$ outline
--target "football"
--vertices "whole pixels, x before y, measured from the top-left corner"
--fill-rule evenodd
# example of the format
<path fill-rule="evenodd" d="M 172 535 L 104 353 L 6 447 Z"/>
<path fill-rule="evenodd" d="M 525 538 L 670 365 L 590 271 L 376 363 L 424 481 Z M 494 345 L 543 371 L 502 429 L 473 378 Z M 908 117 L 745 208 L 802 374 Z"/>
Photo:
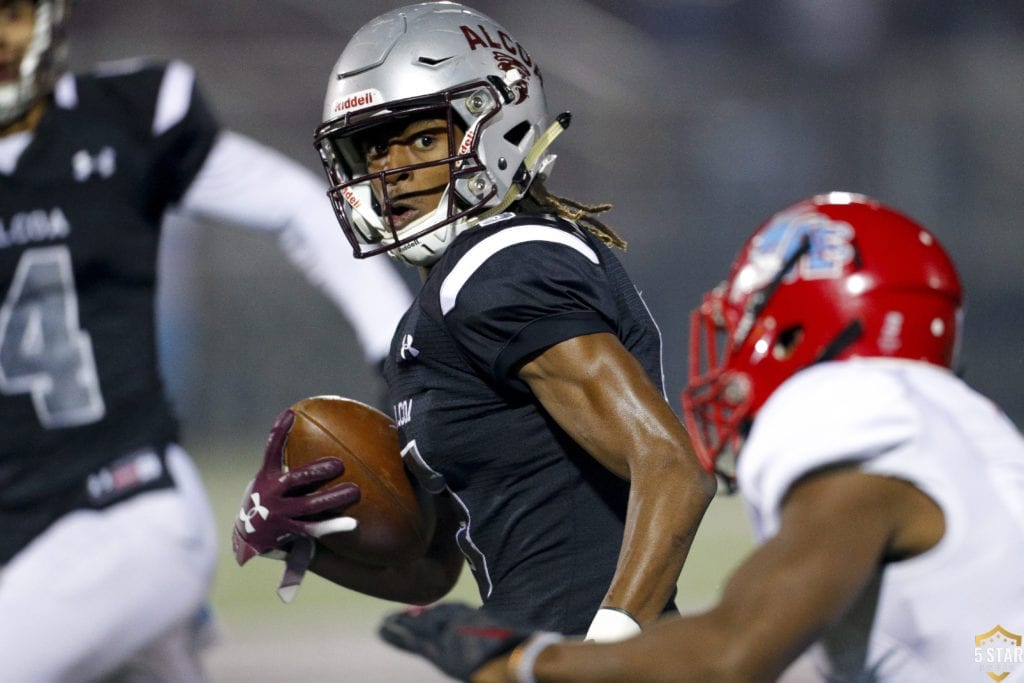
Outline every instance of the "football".
<path fill-rule="evenodd" d="M 422 556 L 428 548 L 434 530 L 434 517 L 431 497 L 422 490 L 405 467 L 399 449 L 397 429 L 392 419 L 382 412 L 359 401 L 337 396 L 316 396 L 299 401 L 291 406 L 295 416 L 283 450 L 283 466 L 285 470 L 327 456 L 339 457 L 346 464 L 343 475 L 325 484 L 327 488 L 345 482 L 357 483 L 361 492 L 361 500 L 344 512 L 359 521 L 355 531 L 330 534 L 318 539 L 321 544 L 337 555 L 375 566 L 403 564 Z"/>

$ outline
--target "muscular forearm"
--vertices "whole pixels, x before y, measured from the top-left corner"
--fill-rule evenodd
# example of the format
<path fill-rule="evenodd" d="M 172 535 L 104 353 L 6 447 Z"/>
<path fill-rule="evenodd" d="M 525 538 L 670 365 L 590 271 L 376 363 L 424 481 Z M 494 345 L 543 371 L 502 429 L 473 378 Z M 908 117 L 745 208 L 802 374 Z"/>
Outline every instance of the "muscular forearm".
<path fill-rule="evenodd" d="M 785 504 L 780 532 L 750 555 L 728 580 L 718 606 L 701 615 L 666 619 L 646 629 L 639 637 L 621 643 L 597 646 L 561 645 L 544 649 L 535 665 L 538 682 L 631 680 L 636 681 L 774 681 L 813 642 L 838 619 L 875 575 L 893 534 L 893 517 L 906 491 L 905 483 L 843 470 L 834 470 L 804 479 L 790 491 Z M 831 503 L 823 513 L 822 499 Z"/>
<path fill-rule="evenodd" d="M 626 527 L 615 576 L 606 594 L 604 606 L 623 609 L 643 624 L 658 618 L 676 581 L 700 521 L 716 489 L 715 479 L 700 468 L 686 432 L 659 389 L 652 383 L 641 365 L 612 334 L 600 333 L 571 339 L 554 346 L 520 369 L 520 375 L 553 418 L 586 451 L 612 473 L 630 480 L 630 497 L 626 520 Z"/>
<path fill-rule="evenodd" d="M 625 533 L 615 576 L 609 587 L 603 604 L 625 610 L 643 626 L 659 618 L 676 583 L 695 536 L 699 524 L 713 495 L 715 482 L 711 477 L 696 469 L 688 471 L 676 464 L 637 474 L 632 481 Z"/>

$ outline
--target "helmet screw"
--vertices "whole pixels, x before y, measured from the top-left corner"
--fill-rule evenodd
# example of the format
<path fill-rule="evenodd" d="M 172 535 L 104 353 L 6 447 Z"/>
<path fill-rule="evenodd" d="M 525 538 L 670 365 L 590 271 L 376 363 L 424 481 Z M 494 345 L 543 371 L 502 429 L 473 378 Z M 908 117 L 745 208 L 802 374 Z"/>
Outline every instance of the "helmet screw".
<path fill-rule="evenodd" d="M 744 375 L 733 376 L 723 390 L 723 398 L 730 404 L 734 406 L 740 404 L 747 399 L 750 393 L 750 382 Z"/>
<path fill-rule="evenodd" d="M 468 97 L 466 103 L 467 108 L 472 115 L 480 115 L 487 107 L 489 99 L 482 92 L 475 92 Z"/>
<path fill-rule="evenodd" d="M 497 165 L 500 170 L 506 170 L 508 164 L 506 159 L 504 157 L 500 157 L 497 161 Z"/>
<path fill-rule="evenodd" d="M 468 186 L 471 192 L 476 195 L 479 196 L 483 195 L 486 191 L 489 184 L 486 178 L 482 175 L 478 174 L 469 181 Z"/>

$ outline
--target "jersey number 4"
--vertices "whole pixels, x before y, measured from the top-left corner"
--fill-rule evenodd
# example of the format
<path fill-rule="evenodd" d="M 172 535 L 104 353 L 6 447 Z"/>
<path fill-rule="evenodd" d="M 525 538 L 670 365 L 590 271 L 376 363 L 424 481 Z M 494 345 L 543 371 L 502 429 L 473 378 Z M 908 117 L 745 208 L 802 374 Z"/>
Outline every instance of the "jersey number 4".
<path fill-rule="evenodd" d="M 39 422 L 46 428 L 72 427 L 98 421 L 105 413 L 90 336 L 80 328 L 78 302 L 69 250 L 64 246 L 27 249 L 20 259 L 12 283 L 0 309 L 0 392 L 7 395 L 30 394 Z"/>

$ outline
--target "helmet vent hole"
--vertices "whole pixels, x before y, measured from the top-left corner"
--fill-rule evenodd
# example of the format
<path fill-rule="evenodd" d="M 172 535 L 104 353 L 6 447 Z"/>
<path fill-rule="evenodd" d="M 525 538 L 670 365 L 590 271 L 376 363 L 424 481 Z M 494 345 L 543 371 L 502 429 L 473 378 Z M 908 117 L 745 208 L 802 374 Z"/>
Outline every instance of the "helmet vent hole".
<path fill-rule="evenodd" d="M 445 62 L 453 58 L 451 56 L 447 56 L 438 58 L 434 58 L 421 56 L 417 59 L 419 63 L 429 66 L 436 66 Z"/>
<path fill-rule="evenodd" d="M 518 147 L 521 143 L 531 128 L 529 121 L 524 121 L 515 126 L 505 133 L 504 138 L 511 144 Z"/>
<path fill-rule="evenodd" d="M 775 343 L 772 348 L 772 355 L 775 360 L 782 361 L 786 360 L 791 357 L 802 339 L 804 334 L 803 327 L 798 325 L 784 329 L 778 336 Z"/>

